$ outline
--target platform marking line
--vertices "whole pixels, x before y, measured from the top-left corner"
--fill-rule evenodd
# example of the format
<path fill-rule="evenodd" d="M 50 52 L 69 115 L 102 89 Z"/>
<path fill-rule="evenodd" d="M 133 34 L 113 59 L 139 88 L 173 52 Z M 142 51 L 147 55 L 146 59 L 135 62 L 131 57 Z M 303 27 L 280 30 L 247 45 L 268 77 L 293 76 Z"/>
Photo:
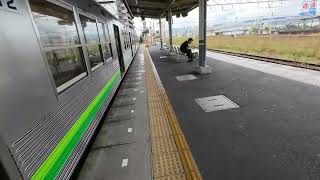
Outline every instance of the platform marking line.
<path fill-rule="evenodd" d="M 168 97 L 148 51 L 145 47 L 145 60 L 147 92 L 150 122 L 151 142 L 153 169 L 154 174 L 153 178 L 156 180 L 158 179 L 193 180 L 201 180 L 202 178 L 199 170 L 194 160 L 190 150 L 180 127 Z"/>
<path fill-rule="evenodd" d="M 132 110 L 129 112 L 133 113 L 136 111 Z"/>
<path fill-rule="evenodd" d="M 127 167 L 128 165 L 128 158 L 122 160 L 122 164 L 121 167 Z"/>
<path fill-rule="evenodd" d="M 133 129 L 132 128 L 128 128 L 128 133 L 131 133 Z"/>
<path fill-rule="evenodd" d="M 254 60 L 247 58 L 228 55 L 212 52 L 208 51 L 207 56 L 216 60 L 236 65 L 255 70 L 269 74 L 281 77 L 300 82 L 320 87 L 320 72 L 318 71 L 308 69 L 304 69 L 297 67 L 290 66 L 281 64 L 277 64 L 269 62 L 260 61 L 258 60 Z"/>

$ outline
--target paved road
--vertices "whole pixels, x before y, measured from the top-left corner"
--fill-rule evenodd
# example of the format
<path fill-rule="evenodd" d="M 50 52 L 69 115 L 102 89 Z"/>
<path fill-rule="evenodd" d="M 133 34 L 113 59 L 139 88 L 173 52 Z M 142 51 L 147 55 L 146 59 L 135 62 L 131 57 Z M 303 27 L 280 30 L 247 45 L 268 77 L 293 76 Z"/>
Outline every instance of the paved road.
<path fill-rule="evenodd" d="M 193 73 L 193 68 L 196 63 L 175 63 L 171 57 L 160 59 L 160 57 L 166 54 L 153 47 L 150 51 L 160 77 L 164 85 L 196 161 L 205 180 L 314 180 L 320 179 L 320 91 L 319 87 L 285 78 L 249 68 L 208 58 L 208 65 L 213 66 L 213 74 L 205 76 L 198 76 L 197 80 L 178 82 L 175 76 Z M 240 106 L 240 108 L 215 112 L 206 113 L 195 103 L 194 99 L 215 95 L 224 95 Z"/>

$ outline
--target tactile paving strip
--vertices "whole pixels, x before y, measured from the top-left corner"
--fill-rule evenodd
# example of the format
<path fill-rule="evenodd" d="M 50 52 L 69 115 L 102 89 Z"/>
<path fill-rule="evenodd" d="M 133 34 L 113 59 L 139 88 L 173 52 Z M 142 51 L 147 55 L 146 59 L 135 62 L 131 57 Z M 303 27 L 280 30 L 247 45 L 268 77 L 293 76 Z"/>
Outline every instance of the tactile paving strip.
<path fill-rule="evenodd" d="M 184 170 L 183 168 L 179 157 L 179 153 L 176 151 L 174 152 L 168 152 L 155 155 L 153 155 L 153 167 L 154 179 L 157 179 L 157 177 L 161 177 L 173 175 L 180 175 L 184 174 Z"/>
<path fill-rule="evenodd" d="M 150 122 L 153 169 L 153 178 L 156 180 L 192 180 L 190 179 L 198 180 L 202 179 L 197 166 L 193 158 L 177 120 L 164 88 L 154 66 L 150 54 L 146 48 L 144 54 L 146 78 L 148 94 L 148 103 Z"/>

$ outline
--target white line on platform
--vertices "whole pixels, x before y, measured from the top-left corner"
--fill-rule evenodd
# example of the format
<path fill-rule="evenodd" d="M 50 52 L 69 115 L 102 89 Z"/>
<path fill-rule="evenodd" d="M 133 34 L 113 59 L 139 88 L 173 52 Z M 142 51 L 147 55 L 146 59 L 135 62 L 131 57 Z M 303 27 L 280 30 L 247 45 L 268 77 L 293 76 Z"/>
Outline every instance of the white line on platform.
<path fill-rule="evenodd" d="M 128 158 L 125 159 L 124 160 L 123 158 L 121 167 L 127 167 L 128 163 Z"/>
<path fill-rule="evenodd" d="M 136 111 L 132 110 L 129 112 L 133 113 Z"/>
<path fill-rule="evenodd" d="M 236 65 L 260 71 L 266 73 L 285 78 L 312 85 L 320 87 L 320 72 L 318 71 L 306 69 L 290 66 L 261 61 L 240 57 L 233 56 L 207 51 L 207 56 L 217 60 Z"/>
<path fill-rule="evenodd" d="M 132 128 L 128 128 L 128 132 L 131 133 L 132 132 Z"/>

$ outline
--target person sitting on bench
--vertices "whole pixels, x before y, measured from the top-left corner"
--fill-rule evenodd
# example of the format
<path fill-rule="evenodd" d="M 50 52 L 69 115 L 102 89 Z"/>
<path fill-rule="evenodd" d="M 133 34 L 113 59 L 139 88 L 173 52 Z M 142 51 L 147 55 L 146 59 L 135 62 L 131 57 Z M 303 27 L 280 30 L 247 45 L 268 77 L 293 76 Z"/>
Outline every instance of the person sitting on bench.
<path fill-rule="evenodd" d="M 189 39 L 181 44 L 180 49 L 181 52 L 186 53 L 189 59 L 188 62 L 192 62 L 193 60 L 193 55 L 191 50 L 188 45 L 192 43 L 193 41 L 192 37 L 191 39 L 190 37 Z"/>

